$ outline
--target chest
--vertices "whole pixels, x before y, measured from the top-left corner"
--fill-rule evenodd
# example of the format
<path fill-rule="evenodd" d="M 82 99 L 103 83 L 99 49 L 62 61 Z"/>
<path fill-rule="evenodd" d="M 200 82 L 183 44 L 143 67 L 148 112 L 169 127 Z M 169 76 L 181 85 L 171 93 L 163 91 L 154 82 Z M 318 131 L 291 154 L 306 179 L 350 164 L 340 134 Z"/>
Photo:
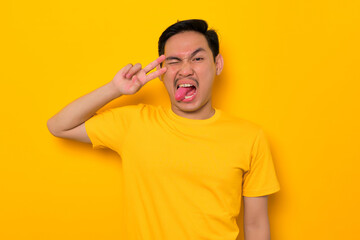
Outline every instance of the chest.
<path fill-rule="evenodd" d="M 180 129 L 159 127 L 155 125 L 150 127 L 147 126 L 141 129 L 134 129 L 129 131 L 121 154 L 124 162 L 124 166 L 129 170 L 138 172 L 141 176 L 151 178 L 161 176 L 165 179 L 169 177 L 177 179 L 186 179 L 193 182 L 215 185 L 221 188 L 238 187 L 233 184 L 241 184 L 243 172 L 248 170 L 249 160 L 249 146 L 242 143 L 241 138 L 234 133 L 211 129 L 197 129 L 193 131 L 190 129 Z"/>

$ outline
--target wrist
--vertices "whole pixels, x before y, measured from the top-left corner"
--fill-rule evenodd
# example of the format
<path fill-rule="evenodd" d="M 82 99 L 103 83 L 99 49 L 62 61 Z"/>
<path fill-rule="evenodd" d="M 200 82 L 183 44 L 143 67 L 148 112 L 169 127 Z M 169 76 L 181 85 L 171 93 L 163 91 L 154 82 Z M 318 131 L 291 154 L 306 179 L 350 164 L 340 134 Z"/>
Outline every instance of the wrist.
<path fill-rule="evenodd" d="M 106 88 L 106 92 L 111 99 L 112 100 L 117 98 L 123 95 L 123 93 L 121 93 L 117 87 L 115 87 L 114 83 L 113 85 L 113 81 L 112 81 L 108 83 L 104 86 Z"/>

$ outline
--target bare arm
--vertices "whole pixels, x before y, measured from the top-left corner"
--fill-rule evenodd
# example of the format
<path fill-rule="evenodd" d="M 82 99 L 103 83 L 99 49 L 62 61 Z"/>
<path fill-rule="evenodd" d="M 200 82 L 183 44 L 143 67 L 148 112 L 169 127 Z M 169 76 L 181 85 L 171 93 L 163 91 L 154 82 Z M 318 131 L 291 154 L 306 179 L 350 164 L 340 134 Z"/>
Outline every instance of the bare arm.
<path fill-rule="evenodd" d="M 245 240 L 270 240 L 270 230 L 268 214 L 267 205 L 267 196 L 262 196 L 260 197 L 244 197 L 244 230 Z"/>
<path fill-rule="evenodd" d="M 65 107 L 58 113 L 48 120 L 47 125 L 49 130 L 53 135 L 57 137 L 66 138 L 88 143 L 92 143 L 86 133 L 84 122 L 93 116 L 96 112 L 99 109 L 107 103 L 116 98 L 122 95 L 113 87 L 111 82 L 77 99 L 69 104 Z"/>
<path fill-rule="evenodd" d="M 117 73 L 112 81 L 97 89 L 77 99 L 69 104 L 48 120 L 47 125 L 49 130 L 54 136 L 71 139 L 83 142 L 90 143 L 91 142 L 86 132 L 84 123 L 93 116 L 96 112 L 98 110 L 106 104 L 114 99 L 124 95 L 134 94 L 144 85 L 149 81 L 156 78 L 165 72 L 167 68 L 162 68 L 147 75 L 146 74 L 160 64 L 164 60 L 165 56 L 160 56 L 159 58 L 148 65 L 143 70 L 140 64 L 136 64 L 134 65 L 128 64 Z"/>

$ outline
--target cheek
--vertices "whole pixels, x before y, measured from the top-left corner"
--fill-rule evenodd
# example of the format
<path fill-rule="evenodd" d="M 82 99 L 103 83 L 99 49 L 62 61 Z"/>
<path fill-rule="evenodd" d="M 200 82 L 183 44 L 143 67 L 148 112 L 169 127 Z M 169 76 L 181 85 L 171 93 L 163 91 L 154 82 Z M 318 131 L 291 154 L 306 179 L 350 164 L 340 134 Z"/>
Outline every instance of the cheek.
<path fill-rule="evenodd" d="M 167 70 L 165 74 L 170 75 L 174 75 L 177 71 L 178 73 L 179 67 L 175 65 L 167 65 L 166 68 L 167 66 Z"/>
<path fill-rule="evenodd" d="M 204 91 L 206 89 L 211 89 L 213 85 L 213 83 L 215 76 L 215 69 L 207 68 L 206 69 L 202 68 L 200 69 L 198 69 L 197 73 L 199 78 L 202 82 L 203 87 Z"/>
<path fill-rule="evenodd" d="M 162 79 L 165 86 L 168 90 L 173 87 L 173 81 L 170 73 L 168 72 L 167 72 L 164 74 Z"/>
<path fill-rule="evenodd" d="M 163 81 L 166 82 L 173 81 L 176 75 L 176 71 L 177 73 L 176 69 L 175 69 L 172 67 L 167 66 L 167 71 L 166 71 L 164 75 L 163 73 Z"/>
<path fill-rule="evenodd" d="M 202 67 L 199 66 L 199 67 L 195 69 L 195 71 L 200 79 L 202 79 L 207 82 L 207 81 L 211 80 L 214 76 L 214 72 L 212 71 L 213 69 L 206 68 Z"/>

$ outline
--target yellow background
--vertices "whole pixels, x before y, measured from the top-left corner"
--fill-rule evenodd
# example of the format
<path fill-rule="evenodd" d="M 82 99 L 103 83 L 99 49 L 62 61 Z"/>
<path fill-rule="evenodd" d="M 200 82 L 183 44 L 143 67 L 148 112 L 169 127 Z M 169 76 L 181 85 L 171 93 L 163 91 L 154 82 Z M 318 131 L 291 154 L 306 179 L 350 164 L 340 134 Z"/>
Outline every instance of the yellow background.
<path fill-rule="evenodd" d="M 3 1 L 0 5 L 1 57 L 0 76 L 1 80 L 0 185 L 0 239 L 122 239 L 121 162 L 117 155 L 109 150 L 94 151 L 89 145 L 55 138 L 47 130 L 46 121 L 68 103 L 110 81 L 118 70 L 129 62 L 146 64 L 157 57 L 157 40 L 163 30 L 178 19 L 203 18 L 219 32 L 225 63 L 224 72 L 215 85 L 214 98 L 215 106 L 261 125 L 268 136 L 282 191 L 270 196 L 269 205 L 272 240 L 335 239 L 355 239 L 359 237 L 360 193 L 358 172 L 360 165 L 359 69 L 360 57 L 360 2 L 356 0 L 326 0 L 224 1 L 195 0 L 153 2 L 149 1 Z M 165 89 L 157 78 L 135 95 L 113 101 L 104 108 L 142 102 L 154 104 L 166 104 L 168 100 Z"/>

